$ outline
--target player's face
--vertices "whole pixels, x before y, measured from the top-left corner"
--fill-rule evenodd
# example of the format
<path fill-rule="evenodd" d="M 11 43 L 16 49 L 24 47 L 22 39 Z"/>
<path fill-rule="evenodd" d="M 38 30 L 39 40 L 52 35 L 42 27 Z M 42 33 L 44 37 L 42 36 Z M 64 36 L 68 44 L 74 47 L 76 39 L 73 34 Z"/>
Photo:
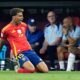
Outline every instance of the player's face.
<path fill-rule="evenodd" d="M 68 18 L 65 18 L 63 21 L 63 26 L 67 28 L 71 26 L 72 26 L 72 19 Z"/>
<path fill-rule="evenodd" d="M 50 23 L 51 24 L 55 23 L 56 19 L 56 16 L 54 12 L 49 12 L 47 16 L 47 18 Z"/>
<path fill-rule="evenodd" d="M 31 33 L 34 33 L 36 30 L 36 26 L 32 26 L 28 25 L 28 27 Z"/>
<path fill-rule="evenodd" d="M 18 23 L 22 22 L 23 20 L 23 14 L 24 13 L 20 12 L 16 14 L 18 15 L 15 16 L 15 22 Z"/>

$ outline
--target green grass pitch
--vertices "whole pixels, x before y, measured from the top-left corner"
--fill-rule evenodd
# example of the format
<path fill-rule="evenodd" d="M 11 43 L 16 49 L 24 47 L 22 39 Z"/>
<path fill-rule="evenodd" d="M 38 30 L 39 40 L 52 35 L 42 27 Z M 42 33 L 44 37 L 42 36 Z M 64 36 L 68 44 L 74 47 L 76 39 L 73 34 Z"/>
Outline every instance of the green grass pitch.
<path fill-rule="evenodd" d="M 62 71 L 64 72 L 60 71 L 51 71 L 47 73 L 27 73 L 21 74 L 23 73 L 17 73 L 13 71 L 0 71 L 0 80 L 80 80 L 80 72 L 75 71 L 73 72 L 68 72 Z"/>

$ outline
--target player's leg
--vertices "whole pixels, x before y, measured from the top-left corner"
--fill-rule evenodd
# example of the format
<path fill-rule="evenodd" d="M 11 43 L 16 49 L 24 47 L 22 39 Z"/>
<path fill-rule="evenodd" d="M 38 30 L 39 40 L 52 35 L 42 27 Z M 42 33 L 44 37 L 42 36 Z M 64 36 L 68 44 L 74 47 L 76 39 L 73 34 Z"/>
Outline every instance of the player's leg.
<path fill-rule="evenodd" d="M 45 64 L 43 60 L 42 62 L 40 62 L 36 65 L 37 69 L 41 72 L 45 72 L 44 73 L 48 72 L 48 68 L 46 64 Z"/>
<path fill-rule="evenodd" d="M 64 70 L 65 69 L 64 64 L 64 52 L 68 52 L 67 49 L 63 48 L 65 47 L 60 46 L 57 48 L 57 52 L 59 64 L 61 70 Z"/>
<path fill-rule="evenodd" d="M 23 65 L 23 68 L 28 70 L 35 71 L 35 67 L 34 66 L 30 61 L 26 61 Z"/>
<path fill-rule="evenodd" d="M 34 51 L 31 50 L 29 51 L 30 55 L 28 55 L 28 57 L 32 63 L 33 64 L 35 65 L 40 72 L 48 72 L 48 68 L 46 64 L 44 62 Z"/>
<path fill-rule="evenodd" d="M 19 63 L 20 63 L 20 67 L 22 67 L 29 72 L 35 72 L 35 67 L 34 66 L 30 61 L 27 56 L 26 56 L 22 53 L 18 55 Z"/>
<path fill-rule="evenodd" d="M 79 54 L 80 54 L 80 49 L 79 49 L 76 47 L 69 47 L 69 51 L 70 53 L 68 57 L 67 70 L 67 71 L 71 71 L 73 66 L 74 66 L 75 58 L 76 55 Z"/>

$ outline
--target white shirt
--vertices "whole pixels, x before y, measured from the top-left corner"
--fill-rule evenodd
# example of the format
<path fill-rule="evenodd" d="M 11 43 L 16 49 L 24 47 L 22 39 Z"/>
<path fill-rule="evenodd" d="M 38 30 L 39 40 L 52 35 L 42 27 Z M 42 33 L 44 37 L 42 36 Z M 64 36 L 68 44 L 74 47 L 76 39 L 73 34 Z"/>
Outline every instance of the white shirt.
<path fill-rule="evenodd" d="M 62 37 L 62 25 L 59 25 L 59 27 L 56 25 L 51 25 L 47 27 L 46 27 L 44 31 L 44 36 L 48 43 L 50 45 L 56 41 L 57 37 Z"/>

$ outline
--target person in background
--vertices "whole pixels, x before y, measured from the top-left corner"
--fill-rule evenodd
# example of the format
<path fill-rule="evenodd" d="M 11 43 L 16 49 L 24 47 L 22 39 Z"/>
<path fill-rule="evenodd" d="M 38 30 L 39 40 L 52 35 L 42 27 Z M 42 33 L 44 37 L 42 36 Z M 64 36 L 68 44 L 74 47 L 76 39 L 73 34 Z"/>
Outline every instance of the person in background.
<path fill-rule="evenodd" d="M 30 19 L 29 18 L 27 22 L 28 26 L 28 30 L 26 30 L 26 35 L 27 39 L 29 42 L 33 50 L 37 53 L 38 53 L 38 56 L 39 54 L 40 56 L 39 51 L 42 45 L 44 39 L 44 35 L 42 31 L 38 28 L 36 20 L 37 19 L 31 18 Z"/>
<path fill-rule="evenodd" d="M 62 35 L 62 26 L 59 24 L 57 24 L 56 19 L 56 15 L 54 11 L 49 11 L 47 15 L 47 17 L 49 24 L 45 29 L 44 32 L 44 36 L 45 40 L 44 40 L 42 48 L 40 50 L 40 54 L 44 54 L 44 53 L 48 54 L 51 64 L 50 70 L 54 70 L 55 68 L 54 69 L 55 65 L 54 63 L 56 52 L 57 54 L 57 48 L 60 43 Z"/>
<path fill-rule="evenodd" d="M 62 42 L 61 45 L 57 48 L 57 53 L 58 53 L 59 66 L 60 66 L 60 70 L 65 70 L 65 66 L 64 66 L 64 54 L 66 52 L 66 55 L 67 53 L 70 53 L 68 59 L 67 71 L 69 71 L 72 70 L 72 67 L 73 65 L 72 64 L 74 62 L 75 56 L 71 52 L 72 49 L 71 48 L 76 47 L 77 48 L 79 46 L 79 38 L 80 38 L 80 28 L 78 26 L 76 26 L 73 24 L 73 20 L 72 17 L 67 17 L 63 19 L 63 36 L 62 36 Z M 75 48 L 74 48 L 74 51 L 75 51 Z M 72 66 L 71 65 L 72 65 Z"/>

